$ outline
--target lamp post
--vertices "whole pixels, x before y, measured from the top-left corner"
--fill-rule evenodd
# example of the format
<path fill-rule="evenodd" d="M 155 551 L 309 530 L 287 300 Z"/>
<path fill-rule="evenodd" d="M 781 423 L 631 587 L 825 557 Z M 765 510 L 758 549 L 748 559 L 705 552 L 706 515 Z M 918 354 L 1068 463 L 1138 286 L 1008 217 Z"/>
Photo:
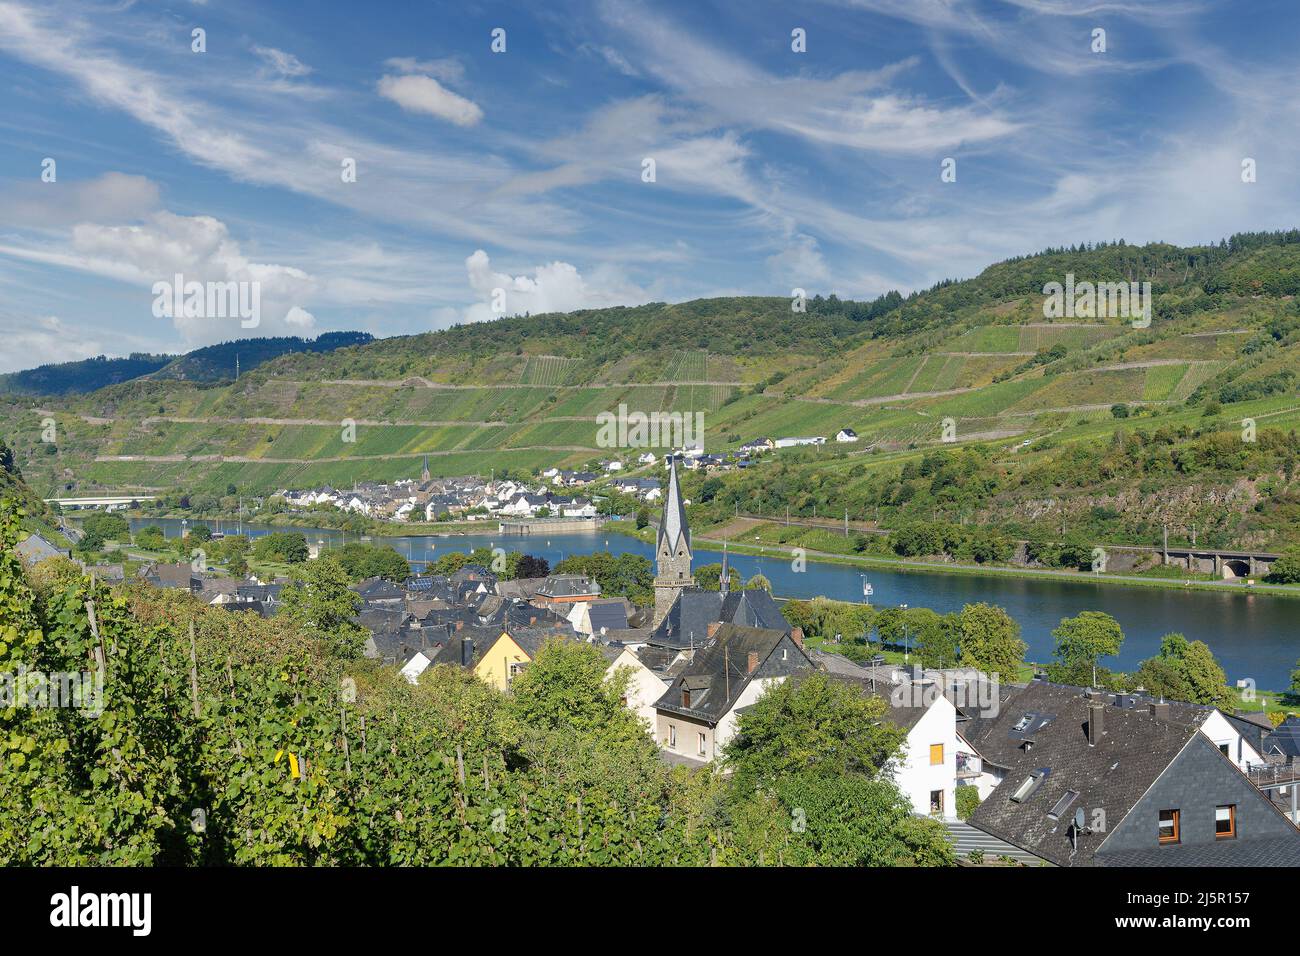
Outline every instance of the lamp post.
<path fill-rule="evenodd" d="M 903 613 L 902 620 L 903 627 L 904 659 L 905 667 L 909 662 L 909 651 L 906 612 L 909 606 L 905 603 L 898 606 Z"/>

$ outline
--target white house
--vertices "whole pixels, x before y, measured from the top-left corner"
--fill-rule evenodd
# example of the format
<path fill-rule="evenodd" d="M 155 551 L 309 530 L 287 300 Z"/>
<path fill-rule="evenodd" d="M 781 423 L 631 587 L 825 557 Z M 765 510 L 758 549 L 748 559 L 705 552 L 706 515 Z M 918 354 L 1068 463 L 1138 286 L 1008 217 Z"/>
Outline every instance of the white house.
<path fill-rule="evenodd" d="M 845 443 L 857 442 L 859 438 L 855 431 L 849 428 L 844 428 L 836 433 L 835 438 L 836 442 Z"/>
<path fill-rule="evenodd" d="M 644 664 L 631 648 L 624 648 L 617 658 L 607 668 L 606 679 L 611 679 L 620 668 L 627 668 L 631 674 L 623 699 L 626 706 L 642 720 L 648 733 L 653 733 L 656 721 L 656 711 L 655 704 L 663 695 L 669 686 L 661 677 Z"/>
<path fill-rule="evenodd" d="M 810 445 L 824 445 L 826 440 L 824 436 L 814 436 L 812 437 L 785 437 L 777 439 L 774 444 L 774 448 L 781 448 Z"/>
<path fill-rule="evenodd" d="M 904 747 L 889 767 L 899 788 L 912 804 L 914 813 L 956 819 L 955 787 L 957 780 L 957 756 L 964 743 L 956 731 L 957 708 L 932 684 L 922 681 L 900 686 L 893 692 L 900 703 L 897 707 L 891 699 L 890 717 L 908 732 Z"/>
<path fill-rule="evenodd" d="M 641 454 L 637 459 L 638 463 L 643 465 L 654 464 L 658 457 L 652 452 L 647 451 Z"/>

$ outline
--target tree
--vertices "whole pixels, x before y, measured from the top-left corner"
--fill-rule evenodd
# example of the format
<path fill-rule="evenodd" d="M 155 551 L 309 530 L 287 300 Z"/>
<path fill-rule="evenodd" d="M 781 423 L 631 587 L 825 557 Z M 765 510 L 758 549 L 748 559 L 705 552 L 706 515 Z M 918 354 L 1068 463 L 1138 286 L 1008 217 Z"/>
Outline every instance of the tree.
<path fill-rule="evenodd" d="M 542 578 L 548 576 L 550 572 L 549 563 L 546 559 L 518 552 L 510 552 L 507 556 L 505 578 L 511 580 L 537 578 Z"/>
<path fill-rule="evenodd" d="M 354 581 L 372 577 L 380 577 L 393 582 L 405 581 L 410 574 L 410 565 L 406 558 L 390 546 L 378 546 L 357 542 L 349 542 L 336 552 L 340 563 Z"/>
<path fill-rule="evenodd" d="M 928 608 L 911 608 L 906 613 L 910 639 L 919 664 L 924 668 L 956 666 L 958 659 L 958 643 L 959 621 L 957 614 L 942 615 Z"/>
<path fill-rule="evenodd" d="M 264 561 L 278 561 L 291 564 L 301 563 L 307 561 L 309 552 L 305 536 L 302 532 L 273 532 L 256 539 L 252 546 L 252 554 L 256 559 Z"/>
<path fill-rule="evenodd" d="M 326 557 L 305 563 L 294 570 L 291 582 L 282 590 L 282 616 L 320 641 L 336 656 L 345 659 L 361 658 L 367 636 L 367 630 L 355 621 L 363 602 L 360 596 L 350 589 L 351 579 L 335 557 Z"/>
<path fill-rule="evenodd" d="M 788 865 L 860 867 L 885 866 L 955 866 L 955 851 L 943 825 L 938 821 L 914 816 L 911 805 L 892 782 L 855 775 L 831 777 L 801 774 L 780 779 L 773 789 L 792 820 L 799 822 L 782 861 Z"/>
<path fill-rule="evenodd" d="M 883 719 L 887 704 L 883 699 L 869 695 L 856 686 L 833 680 L 820 671 L 791 677 L 771 688 L 740 716 L 736 733 L 725 749 L 725 764 L 733 770 L 736 783 L 742 790 L 774 781 L 787 774 L 833 777 L 849 773 L 873 775 L 895 754 L 905 738 L 903 731 Z"/>
<path fill-rule="evenodd" d="M 771 582 L 767 577 L 760 573 L 755 573 L 745 584 L 745 589 L 760 589 L 765 590 L 771 593 L 772 589 Z"/>
<path fill-rule="evenodd" d="M 638 531 L 648 526 L 650 519 L 650 514 L 647 507 L 643 506 L 637 509 L 635 516 L 635 525 Z"/>
<path fill-rule="evenodd" d="M 721 563 L 712 563 L 696 568 L 694 574 L 698 585 L 704 590 L 719 591 L 721 586 L 721 573 L 722 567 Z M 734 568 L 730 568 L 728 585 L 730 590 L 741 590 L 741 579 L 738 572 Z"/>
<path fill-rule="evenodd" d="M 1291 548 L 1286 551 L 1271 565 L 1270 570 L 1265 580 L 1271 583 L 1287 584 L 1300 583 L 1300 548 Z"/>
<path fill-rule="evenodd" d="M 1027 645 L 1020 637 L 1020 626 L 1004 609 L 982 603 L 964 605 L 958 619 L 958 635 L 962 666 L 974 668 L 1005 682 L 1013 681 L 1022 664 Z"/>
<path fill-rule="evenodd" d="M 1093 684 L 1092 671 L 1101 657 L 1114 657 L 1125 642 L 1125 635 L 1118 621 L 1102 611 L 1081 611 L 1072 618 L 1063 618 L 1051 634 L 1056 641 L 1056 664 L 1048 669 L 1049 675 L 1059 683 Z"/>
<path fill-rule="evenodd" d="M 1214 657 L 1208 645 L 1201 641 L 1188 641 L 1182 633 L 1169 633 L 1162 638 L 1160 652 L 1140 665 L 1136 676 L 1145 690 L 1166 698 L 1219 707 L 1227 706 L 1232 699 L 1224 670 Z"/>

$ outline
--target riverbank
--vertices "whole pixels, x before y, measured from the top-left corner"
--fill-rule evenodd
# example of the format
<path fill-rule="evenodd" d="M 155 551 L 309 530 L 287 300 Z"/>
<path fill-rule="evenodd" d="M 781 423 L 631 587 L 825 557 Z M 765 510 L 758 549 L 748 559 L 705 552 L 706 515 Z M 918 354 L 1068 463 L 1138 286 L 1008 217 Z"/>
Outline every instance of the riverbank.
<path fill-rule="evenodd" d="M 1048 568 L 1029 568 L 1020 566 L 928 561 L 873 555 L 846 555 L 803 548 L 804 555 L 809 562 L 864 568 L 879 567 L 902 572 L 1041 579 L 1078 583 L 1090 583 L 1184 591 L 1194 589 L 1224 593 L 1261 594 L 1290 598 L 1300 598 L 1300 586 L 1260 583 L 1247 585 L 1239 580 L 1223 581 L 1068 571 Z M 733 553 L 762 557 L 792 557 L 795 549 L 780 546 L 758 545 L 711 537 L 704 533 L 692 534 L 692 542 L 709 545 L 712 550 L 721 550 L 724 545 Z M 647 544 L 654 544 L 655 529 L 651 527 L 639 530 L 608 525 L 606 529 L 629 535 Z"/>

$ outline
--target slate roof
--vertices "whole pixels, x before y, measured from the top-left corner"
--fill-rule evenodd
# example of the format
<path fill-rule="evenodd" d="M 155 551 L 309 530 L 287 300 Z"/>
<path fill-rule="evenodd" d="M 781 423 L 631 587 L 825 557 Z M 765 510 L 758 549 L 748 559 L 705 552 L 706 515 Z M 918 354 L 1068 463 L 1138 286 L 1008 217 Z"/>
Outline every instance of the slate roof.
<path fill-rule="evenodd" d="M 596 601 L 592 602 L 588 611 L 588 616 L 594 633 L 600 634 L 603 627 L 608 632 L 618 630 L 625 630 L 628 626 L 628 619 L 627 606 L 624 598 L 616 598 Z"/>
<path fill-rule="evenodd" d="M 498 580 L 496 590 L 500 596 L 510 598 L 518 598 L 530 601 L 547 578 L 526 578 L 528 579 Z"/>
<path fill-rule="evenodd" d="M 21 559 L 30 564 L 35 564 L 52 557 L 66 556 L 66 552 L 60 550 L 42 536 L 36 533 L 32 533 L 17 544 L 16 550 Z"/>
<path fill-rule="evenodd" d="M 403 588 L 385 579 L 377 577 L 372 577 L 363 580 L 351 588 L 368 603 L 384 601 L 400 601 L 404 599 L 405 593 Z"/>
<path fill-rule="evenodd" d="M 1290 716 L 1263 739 L 1263 745 L 1266 751 L 1280 753 L 1283 757 L 1294 758 L 1300 755 L 1300 718 Z"/>
<path fill-rule="evenodd" d="M 692 659 L 680 669 L 664 694 L 655 705 L 657 709 L 678 713 L 716 724 L 731 708 L 777 647 L 788 635 L 779 630 L 762 629 L 722 623 L 711 640 L 696 650 Z M 682 706 L 682 687 L 690 689 L 690 707 Z M 748 667 L 750 653 L 757 656 L 758 667 L 751 673 Z M 808 670 L 812 668 L 812 662 L 805 654 L 803 658 Z"/>
<path fill-rule="evenodd" d="M 1087 731 L 1090 700 L 1082 688 L 1033 681 L 994 718 L 983 721 L 976 741 L 966 738 L 988 762 L 1009 769 L 1005 778 L 969 818 L 969 824 L 1059 865 L 1087 864 L 1108 833 L 1112 832 L 1196 733 L 1203 715 L 1184 709 L 1170 712 L 1168 720 L 1154 716 L 1147 709 L 1114 706 L 1113 695 L 1097 697 L 1105 706 L 1103 735 L 1095 746 L 1089 746 Z M 1083 833 L 1072 855 L 1067 829 L 1077 807 L 1104 811 L 1107 833 Z M 1038 786 L 1019 802 L 1010 798 L 1031 774 L 1039 775 Z M 1048 814 L 1069 790 L 1078 794 L 1055 820 Z"/>
<path fill-rule="evenodd" d="M 722 602 L 721 619 L 726 622 L 753 627 L 782 630 L 788 634 L 792 628 L 781 613 L 775 601 L 767 590 L 758 588 L 748 590 L 730 591 Z"/>
<path fill-rule="evenodd" d="M 552 598 L 573 597 L 588 595 L 598 595 L 600 591 L 599 585 L 594 581 L 583 575 L 551 575 L 536 589 L 535 594 L 540 597 Z"/>
<path fill-rule="evenodd" d="M 721 621 L 722 597 L 718 591 L 709 591 L 698 588 L 687 588 L 680 591 L 669 610 L 653 632 L 652 641 L 665 646 L 680 648 L 701 645 L 707 641 L 709 625 Z"/>
<path fill-rule="evenodd" d="M 666 544 L 670 552 L 674 554 L 683 543 L 689 555 L 691 547 L 690 534 L 676 470 L 676 458 L 672 457 L 669 466 L 669 483 L 663 510 L 656 547 L 656 553 L 662 552 Z"/>

